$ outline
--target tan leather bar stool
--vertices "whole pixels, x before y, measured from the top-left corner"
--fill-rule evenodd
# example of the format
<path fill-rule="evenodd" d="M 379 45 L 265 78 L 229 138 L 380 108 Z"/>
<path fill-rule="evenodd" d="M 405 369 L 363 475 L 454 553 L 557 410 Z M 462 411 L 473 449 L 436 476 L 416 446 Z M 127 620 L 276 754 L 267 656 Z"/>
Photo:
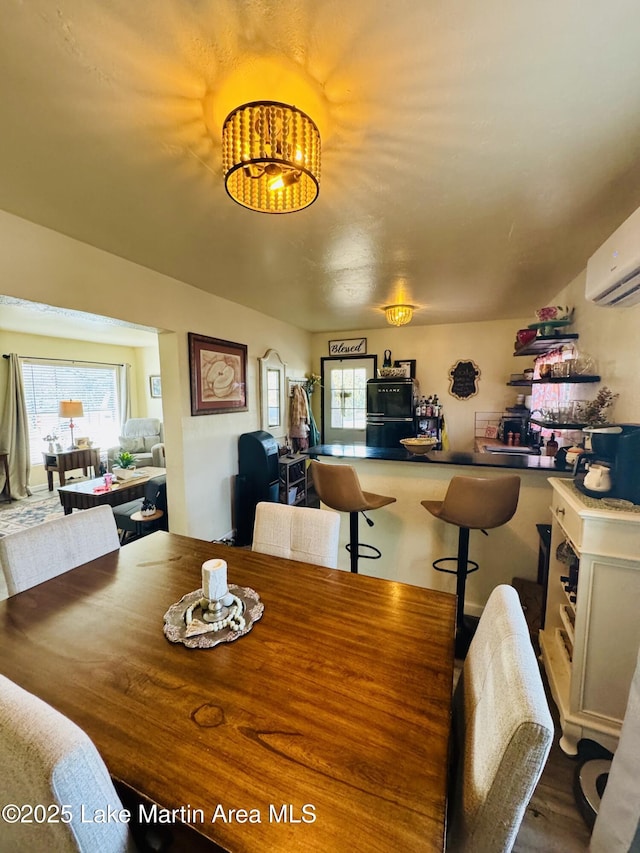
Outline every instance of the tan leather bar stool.
<path fill-rule="evenodd" d="M 458 552 L 456 557 L 440 558 L 432 563 L 436 570 L 457 575 L 456 593 L 457 597 L 456 657 L 464 657 L 472 635 L 464 624 L 464 601 L 467 575 L 478 569 L 478 563 L 469 559 L 469 529 L 480 529 L 484 534 L 489 529 L 498 527 L 508 522 L 513 516 L 517 508 L 520 485 L 520 476 L 509 476 L 493 479 L 456 476 L 451 479 L 445 498 L 441 501 L 427 500 L 420 502 L 433 516 L 459 527 Z M 445 568 L 442 563 L 456 562 L 456 569 Z"/>
<path fill-rule="evenodd" d="M 378 559 L 382 556 L 380 550 L 374 546 L 359 542 L 358 531 L 358 513 L 362 513 L 370 527 L 375 523 L 365 515 L 365 511 L 374 510 L 395 502 L 397 498 L 362 491 L 355 469 L 348 465 L 331 465 L 312 460 L 310 466 L 312 477 L 316 491 L 321 501 L 327 506 L 338 511 L 350 513 L 350 541 L 346 547 L 350 554 L 350 569 L 352 573 L 358 573 L 358 558 Z M 373 553 L 363 553 L 361 549 L 368 549 Z"/>

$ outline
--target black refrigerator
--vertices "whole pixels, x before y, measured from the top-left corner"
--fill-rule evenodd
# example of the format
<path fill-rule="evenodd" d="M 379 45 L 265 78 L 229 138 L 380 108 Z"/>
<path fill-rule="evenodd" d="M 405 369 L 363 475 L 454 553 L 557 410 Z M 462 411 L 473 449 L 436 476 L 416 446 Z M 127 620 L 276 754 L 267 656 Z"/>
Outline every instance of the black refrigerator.
<path fill-rule="evenodd" d="M 399 440 L 415 435 L 415 422 L 414 417 L 417 393 L 417 387 L 413 379 L 368 379 L 367 387 L 366 444 L 373 447 L 400 448 Z"/>

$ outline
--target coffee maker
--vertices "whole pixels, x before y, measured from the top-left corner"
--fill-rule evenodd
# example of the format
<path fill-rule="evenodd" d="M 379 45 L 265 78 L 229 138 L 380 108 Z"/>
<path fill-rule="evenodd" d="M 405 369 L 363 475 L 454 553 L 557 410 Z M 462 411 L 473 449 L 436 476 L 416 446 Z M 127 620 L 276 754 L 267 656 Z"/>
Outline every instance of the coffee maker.
<path fill-rule="evenodd" d="M 616 424 L 603 427 L 586 427 L 583 431 L 585 438 L 585 452 L 580 455 L 574 465 L 574 476 L 576 488 L 591 497 L 598 498 L 608 497 L 640 504 L 640 424 Z"/>

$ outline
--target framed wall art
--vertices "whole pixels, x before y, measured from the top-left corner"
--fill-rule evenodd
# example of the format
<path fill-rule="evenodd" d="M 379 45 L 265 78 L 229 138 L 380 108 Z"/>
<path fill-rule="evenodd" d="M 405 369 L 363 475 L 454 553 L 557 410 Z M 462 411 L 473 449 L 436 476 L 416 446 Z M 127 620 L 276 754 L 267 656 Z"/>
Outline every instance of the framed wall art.
<path fill-rule="evenodd" d="M 200 415 L 247 411 L 247 345 L 209 337 L 194 333 L 188 333 L 191 399 L 191 415 Z"/>
<path fill-rule="evenodd" d="M 153 375 L 149 377 L 150 389 L 150 396 L 153 398 L 159 398 L 162 396 L 161 385 L 161 376 L 157 375 Z"/>
<path fill-rule="evenodd" d="M 408 359 L 404 360 L 394 360 L 393 365 L 395 367 L 402 368 L 404 369 L 405 377 L 408 378 L 415 379 L 416 375 L 416 360 L 412 359 Z"/>

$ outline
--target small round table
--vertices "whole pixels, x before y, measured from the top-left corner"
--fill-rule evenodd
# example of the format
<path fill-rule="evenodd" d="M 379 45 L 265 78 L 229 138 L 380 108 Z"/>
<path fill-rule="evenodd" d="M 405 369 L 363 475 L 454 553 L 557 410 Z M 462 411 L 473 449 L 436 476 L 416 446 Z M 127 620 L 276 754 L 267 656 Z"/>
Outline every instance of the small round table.
<path fill-rule="evenodd" d="M 141 536 L 143 535 L 143 527 L 145 523 L 157 520 L 163 516 L 164 512 L 161 510 L 156 510 L 152 515 L 143 515 L 141 511 L 134 512 L 130 517 L 132 521 L 136 523 L 136 535 Z"/>

